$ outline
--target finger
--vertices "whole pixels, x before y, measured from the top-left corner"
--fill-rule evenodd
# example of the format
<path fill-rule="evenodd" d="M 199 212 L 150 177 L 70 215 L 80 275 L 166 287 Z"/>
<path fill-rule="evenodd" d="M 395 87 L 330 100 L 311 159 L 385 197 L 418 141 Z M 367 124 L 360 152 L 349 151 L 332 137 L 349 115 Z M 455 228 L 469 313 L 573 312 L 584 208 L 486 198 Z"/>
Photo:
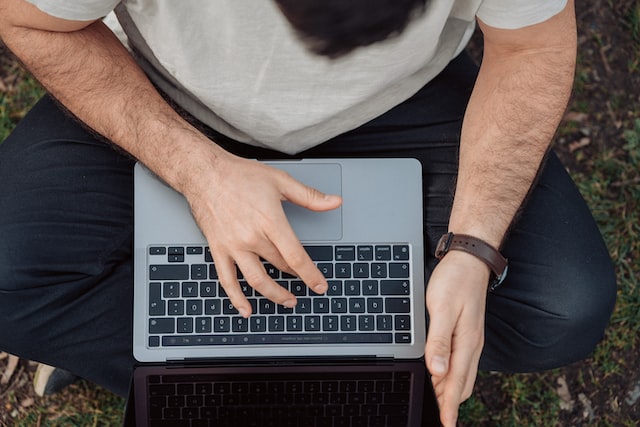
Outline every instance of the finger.
<path fill-rule="evenodd" d="M 284 174 L 285 178 L 281 185 L 281 191 L 286 200 L 311 210 L 316 211 L 323 211 L 335 209 L 340 206 L 342 202 L 342 198 L 337 195 L 326 194 L 312 187 L 307 186 L 292 178 L 288 174 Z"/>
<path fill-rule="evenodd" d="M 438 377 L 447 375 L 449 371 L 449 366 L 451 355 L 452 340 L 456 319 L 451 316 L 451 311 L 443 311 L 431 310 L 430 315 L 426 346 L 425 347 L 425 359 L 429 370 L 432 375 Z"/>
<path fill-rule="evenodd" d="M 315 292 L 319 294 L 326 292 L 328 285 L 326 279 L 309 256 L 288 223 L 279 227 L 279 232 L 268 236 L 282 255 L 290 267 L 295 271 L 297 276 L 311 289 Z"/>
<path fill-rule="evenodd" d="M 211 249 L 212 255 L 220 283 L 224 289 L 229 299 L 233 305 L 243 317 L 247 318 L 251 315 L 252 309 L 250 304 L 241 289 L 237 278 L 236 265 L 231 258 L 220 254 L 212 248 Z"/>
<path fill-rule="evenodd" d="M 274 281 L 266 272 L 263 265 L 260 261 L 257 255 L 251 253 L 247 253 L 236 258 L 236 262 L 243 274 L 244 278 L 254 289 L 265 297 L 274 302 L 282 305 L 286 307 L 291 308 L 295 306 L 297 302 L 295 296 Z"/>

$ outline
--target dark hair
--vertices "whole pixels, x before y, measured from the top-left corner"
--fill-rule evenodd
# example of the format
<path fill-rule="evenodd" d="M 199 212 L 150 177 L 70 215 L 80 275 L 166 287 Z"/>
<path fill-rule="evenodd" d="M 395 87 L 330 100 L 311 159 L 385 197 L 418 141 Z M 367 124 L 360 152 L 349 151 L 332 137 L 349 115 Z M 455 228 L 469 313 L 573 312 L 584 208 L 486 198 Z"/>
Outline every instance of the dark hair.
<path fill-rule="evenodd" d="M 426 0 L 275 0 L 281 11 L 289 21 L 298 34 L 313 52 L 333 58 L 343 55 L 358 47 L 372 44 L 400 34 L 414 16 L 424 12 Z"/>

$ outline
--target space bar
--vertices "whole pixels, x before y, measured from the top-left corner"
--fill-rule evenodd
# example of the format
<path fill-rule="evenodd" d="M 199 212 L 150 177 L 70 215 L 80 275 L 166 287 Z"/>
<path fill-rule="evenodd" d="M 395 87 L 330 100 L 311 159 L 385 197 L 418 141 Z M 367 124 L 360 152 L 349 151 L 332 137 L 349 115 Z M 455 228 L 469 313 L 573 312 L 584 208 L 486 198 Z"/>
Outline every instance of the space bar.
<path fill-rule="evenodd" d="M 362 343 L 393 343 L 393 336 L 389 333 L 346 333 L 342 334 L 249 334 L 245 335 L 233 334 L 199 335 L 182 335 L 162 336 L 162 346 L 184 346 L 217 345 L 238 345 L 271 344 L 339 344 Z"/>

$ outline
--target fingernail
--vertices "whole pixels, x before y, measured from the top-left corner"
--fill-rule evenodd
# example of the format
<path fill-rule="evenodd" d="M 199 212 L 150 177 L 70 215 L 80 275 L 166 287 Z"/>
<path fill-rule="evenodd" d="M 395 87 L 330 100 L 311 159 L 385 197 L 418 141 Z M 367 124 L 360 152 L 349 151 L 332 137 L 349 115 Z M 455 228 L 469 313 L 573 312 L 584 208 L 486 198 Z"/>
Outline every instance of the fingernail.
<path fill-rule="evenodd" d="M 295 299 L 293 299 L 285 301 L 282 305 L 288 308 L 294 308 L 297 302 Z"/>
<path fill-rule="evenodd" d="M 431 366 L 433 371 L 432 374 L 442 375 L 446 373 L 447 369 L 447 365 L 446 361 L 443 357 L 437 356 L 432 357 L 432 362 Z"/>
<path fill-rule="evenodd" d="M 321 294 L 325 293 L 328 288 L 328 285 L 323 284 L 319 284 L 321 285 L 318 285 L 313 288 L 314 292 Z"/>
<path fill-rule="evenodd" d="M 250 311 L 245 308 L 238 308 L 238 311 L 242 317 L 247 318 L 250 316 Z"/>

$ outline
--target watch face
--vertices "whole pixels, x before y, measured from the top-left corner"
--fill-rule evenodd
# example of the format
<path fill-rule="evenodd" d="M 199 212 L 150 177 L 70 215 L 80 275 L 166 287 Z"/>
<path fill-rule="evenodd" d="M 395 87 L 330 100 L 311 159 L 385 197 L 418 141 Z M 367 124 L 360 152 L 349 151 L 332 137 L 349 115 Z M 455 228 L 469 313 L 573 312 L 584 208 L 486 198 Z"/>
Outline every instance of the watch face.
<path fill-rule="evenodd" d="M 436 247 L 435 254 L 436 259 L 440 259 L 448 252 L 451 241 L 453 237 L 453 233 L 446 233 L 441 236 Z"/>

